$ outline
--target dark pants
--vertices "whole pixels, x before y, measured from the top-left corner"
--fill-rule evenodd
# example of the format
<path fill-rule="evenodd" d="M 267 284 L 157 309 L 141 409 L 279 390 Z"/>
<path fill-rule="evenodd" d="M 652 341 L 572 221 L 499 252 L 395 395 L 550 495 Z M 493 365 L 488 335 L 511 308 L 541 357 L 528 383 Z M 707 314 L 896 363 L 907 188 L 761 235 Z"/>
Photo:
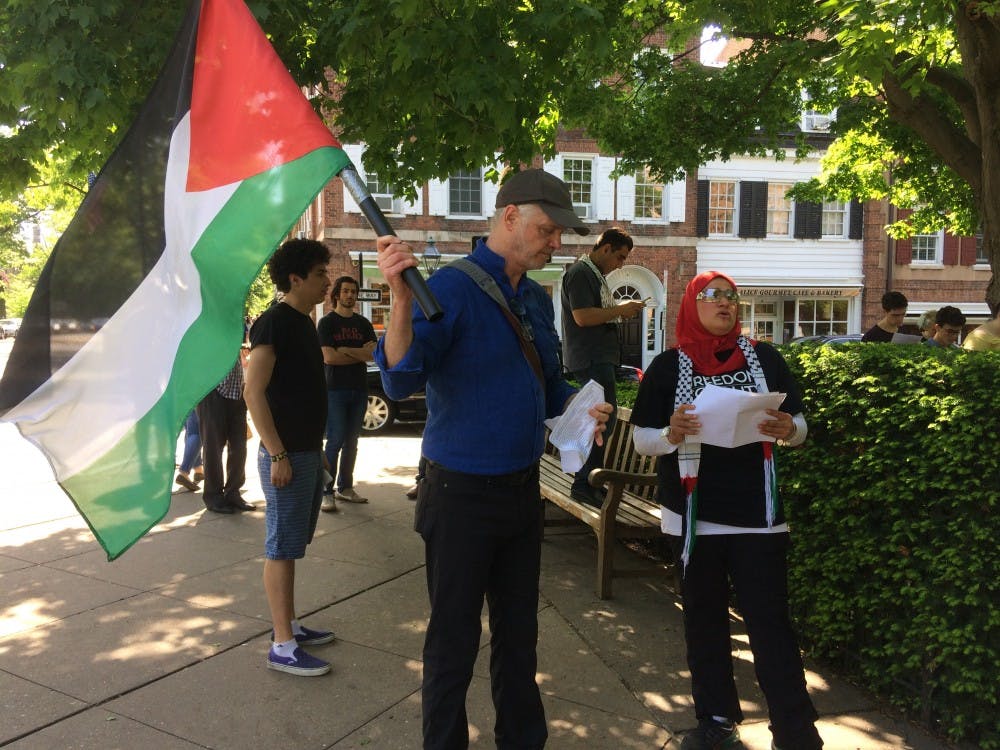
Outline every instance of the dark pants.
<path fill-rule="evenodd" d="M 749 638 L 757 679 L 767 701 L 774 742 L 780 747 L 813 750 L 823 746 L 814 725 L 817 715 L 807 692 L 801 657 L 789 615 L 787 583 L 787 564 L 788 534 L 735 534 L 699 536 L 683 579 L 682 590 L 687 653 L 696 713 L 699 720 L 721 715 L 738 722 L 743 719 L 734 679 L 728 605 L 730 580 L 733 585 Z"/>
<path fill-rule="evenodd" d="M 361 432 L 368 399 L 366 390 L 327 390 L 328 406 L 325 453 L 331 472 L 335 479 L 335 489 L 342 491 L 354 487 L 353 475 L 358 449 L 358 443 Z"/>
<path fill-rule="evenodd" d="M 245 481 L 245 468 L 247 456 L 246 405 L 243 399 L 234 400 L 223 397 L 214 388 L 197 406 L 203 450 L 204 477 L 203 498 L 206 506 L 233 505 L 240 501 L 240 491 Z M 228 448 L 225 476 L 223 473 L 222 455 L 224 448 Z"/>
<path fill-rule="evenodd" d="M 588 368 L 572 372 L 573 376 L 582 386 L 592 379 L 604 387 L 605 400 L 613 406 L 613 412 L 607 424 L 605 435 L 610 435 L 615 423 L 617 408 L 617 403 L 615 379 L 615 365 L 608 363 L 592 363 Z M 591 471 L 603 467 L 604 457 L 604 446 L 599 446 L 595 443 L 583 466 L 574 476 L 573 488 L 585 489 L 590 487 L 587 479 Z"/>
<path fill-rule="evenodd" d="M 425 750 L 465 750 L 469 740 L 465 700 L 481 638 L 481 614 L 484 596 L 488 604 L 491 639 L 490 675 L 496 716 L 495 730 L 496 746 L 502 750 L 543 748 L 547 738 L 544 712 L 535 678 L 542 504 L 539 492 L 537 465 L 515 475 L 495 478 L 450 472 L 428 461 L 426 480 L 420 482 L 415 527 L 425 540 L 426 570 L 431 612 L 423 653 L 423 733 Z"/>

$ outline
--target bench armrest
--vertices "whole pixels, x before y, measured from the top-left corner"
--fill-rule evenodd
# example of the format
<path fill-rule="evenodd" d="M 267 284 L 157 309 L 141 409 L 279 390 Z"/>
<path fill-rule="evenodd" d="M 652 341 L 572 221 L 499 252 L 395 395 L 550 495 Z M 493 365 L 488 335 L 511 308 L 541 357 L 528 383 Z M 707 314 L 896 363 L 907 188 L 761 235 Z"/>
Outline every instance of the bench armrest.
<path fill-rule="evenodd" d="M 599 487 L 607 484 L 613 487 L 623 487 L 627 485 L 656 486 L 658 479 L 657 474 L 650 474 L 627 472 L 602 468 L 593 470 L 588 477 L 588 481 L 592 486 Z"/>

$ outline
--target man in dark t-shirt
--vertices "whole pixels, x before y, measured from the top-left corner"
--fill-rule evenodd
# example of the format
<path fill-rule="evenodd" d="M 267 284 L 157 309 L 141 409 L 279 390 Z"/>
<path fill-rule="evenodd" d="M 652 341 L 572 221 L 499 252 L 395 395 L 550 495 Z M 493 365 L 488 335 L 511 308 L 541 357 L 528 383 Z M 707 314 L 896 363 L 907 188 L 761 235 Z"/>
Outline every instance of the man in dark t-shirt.
<path fill-rule="evenodd" d="M 894 334 L 897 333 L 905 317 L 908 305 L 908 299 L 899 291 L 889 291 L 882 296 L 881 303 L 884 315 L 876 324 L 862 336 L 862 342 L 880 342 L 885 343 L 892 342 Z"/>
<path fill-rule="evenodd" d="M 619 320 L 636 317 L 644 307 L 644 302 L 633 300 L 615 303 L 606 279 L 607 274 L 622 267 L 633 247 L 633 239 L 620 228 L 610 228 L 601 235 L 590 252 L 568 268 L 563 278 L 561 297 L 563 332 L 563 364 L 582 385 L 592 379 L 603 387 L 605 400 L 617 408 L 615 370 L 620 361 Z M 604 496 L 587 482 L 591 470 L 603 467 L 604 447 L 595 445 L 584 464 L 576 474 L 571 489 L 572 498 L 600 508 Z M 608 431 L 613 427 L 614 418 L 608 421 Z"/>
<path fill-rule="evenodd" d="M 273 643 L 267 659 L 267 667 L 301 676 L 314 676 L 329 673 L 331 664 L 304 651 L 302 647 L 328 643 L 335 639 L 332 631 L 308 629 L 296 620 L 294 604 L 295 560 L 302 558 L 315 529 L 322 498 L 324 459 L 321 448 L 326 419 L 326 392 L 321 349 L 310 311 L 323 300 L 330 285 L 327 269 L 330 253 L 324 244 L 311 240 L 292 240 L 282 245 L 268 263 L 269 275 L 285 298 L 262 314 L 250 331 L 251 348 L 244 397 L 261 440 L 257 466 L 266 501 L 265 516 L 266 527 L 264 585 L 273 623 Z"/>
<path fill-rule="evenodd" d="M 322 349 L 327 388 L 326 457 L 334 478 L 325 488 L 322 510 L 333 512 L 337 509 L 334 498 L 352 503 L 367 503 L 368 499 L 355 492 L 353 474 L 368 396 L 367 381 L 367 362 L 371 361 L 377 339 L 372 324 L 354 310 L 357 301 L 358 283 L 353 277 L 344 276 L 337 279 L 331 292 L 332 311 L 321 319 L 318 325 L 318 334 Z"/>

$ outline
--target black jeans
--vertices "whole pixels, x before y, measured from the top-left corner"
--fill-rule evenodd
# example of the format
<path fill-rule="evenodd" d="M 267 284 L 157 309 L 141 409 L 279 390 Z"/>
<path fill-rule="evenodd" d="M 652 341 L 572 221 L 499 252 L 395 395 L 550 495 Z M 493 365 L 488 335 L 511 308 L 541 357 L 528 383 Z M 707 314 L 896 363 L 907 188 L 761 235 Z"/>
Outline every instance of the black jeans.
<path fill-rule="evenodd" d="M 737 694 L 733 671 L 728 605 L 730 580 L 747 629 L 757 680 L 766 698 L 774 741 L 779 747 L 812 750 L 823 746 L 814 725 L 818 716 L 807 692 L 801 657 L 789 616 L 787 582 L 787 564 L 788 534 L 699 535 L 682 583 L 682 591 L 688 662 L 692 677 L 692 691 L 698 720 L 721 715 L 738 722 L 744 719 Z"/>
<path fill-rule="evenodd" d="M 245 481 L 245 468 L 247 456 L 247 408 L 243 399 L 232 400 L 222 397 L 214 388 L 197 406 L 202 441 L 203 461 L 205 476 L 203 498 L 206 506 L 217 506 L 223 504 L 236 504 L 240 499 L 240 491 Z M 223 472 L 222 452 L 228 446 L 225 476 Z"/>
<path fill-rule="evenodd" d="M 537 614 L 542 510 L 537 465 L 515 474 L 496 478 L 452 472 L 428 461 L 426 479 L 421 482 L 417 501 L 415 527 L 425 541 L 427 581 L 431 610 L 423 654 L 423 733 L 425 750 L 465 750 L 469 739 L 465 700 L 481 638 L 481 614 L 484 596 L 489 606 L 492 696 L 496 712 L 495 734 L 497 747 L 503 750 L 543 748 L 548 735 L 536 675 Z"/>
<path fill-rule="evenodd" d="M 612 405 L 613 411 L 606 425 L 605 437 L 610 435 L 615 423 L 617 407 L 615 372 L 615 365 L 611 363 L 592 363 L 588 368 L 572 372 L 573 376 L 582 386 L 592 379 L 604 387 L 605 400 Z M 587 479 L 592 469 L 603 468 L 605 446 L 598 446 L 595 442 L 589 455 L 584 464 L 574 477 L 573 487 L 579 489 L 586 489 L 590 487 Z"/>

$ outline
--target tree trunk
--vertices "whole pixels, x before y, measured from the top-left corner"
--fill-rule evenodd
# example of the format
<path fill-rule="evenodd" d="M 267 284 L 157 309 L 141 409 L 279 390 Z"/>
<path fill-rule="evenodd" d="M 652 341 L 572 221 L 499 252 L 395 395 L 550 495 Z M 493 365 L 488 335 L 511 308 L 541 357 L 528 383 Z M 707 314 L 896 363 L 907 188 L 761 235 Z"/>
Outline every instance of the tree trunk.
<path fill-rule="evenodd" d="M 978 128 L 968 128 L 970 135 L 978 136 L 981 155 L 981 189 L 976 195 L 980 215 L 984 250 L 992 271 L 992 277 L 986 291 L 986 301 L 991 304 L 1000 303 L 1000 94 L 1000 26 L 997 19 L 978 12 L 978 3 L 961 3 L 955 15 L 955 31 L 962 57 L 965 76 L 973 91 L 978 119 Z"/>

